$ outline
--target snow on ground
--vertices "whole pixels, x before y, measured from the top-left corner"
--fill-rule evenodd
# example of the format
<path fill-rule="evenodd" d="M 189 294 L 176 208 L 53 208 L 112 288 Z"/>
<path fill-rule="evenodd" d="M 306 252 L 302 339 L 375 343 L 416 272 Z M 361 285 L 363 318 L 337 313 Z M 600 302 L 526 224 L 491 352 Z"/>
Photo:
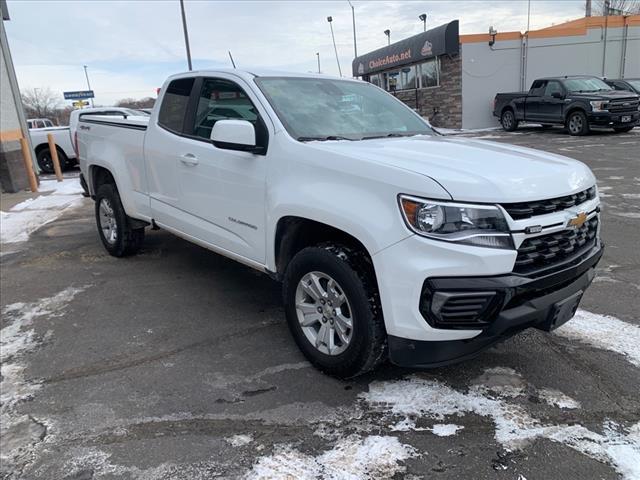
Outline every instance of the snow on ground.
<path fill-rule="evenodd" d="M 398 463 L 417 455 L 417 451 L 412 447 L 402 443 L 394 436 L 368 436 L 363 438 L 355 435 L 351 435 L 338 441 L 334 447 L 315 457 L 301 452 L 287 445 L 277 447 L 273 455 L 260 457 L 246 477 L 251 480 L 266 479 L 304 479 L 347 480 L 388 479 L 399 473 L 405 472 L 406 468 Z"/>
<path fill-rule="evenodd" d="M 463 429 L 465 427 L 459 425 L 451 424 L 436 424 L 431 428 L 432 434 L 439 436 L 450 436 L 455 435 L 458 431 Z"/>
<path fill-rule="evenodd" d="M 610 421 L 605 422 L 601 433 L 594 432 L 578 424 L 569 425 L 563 424 L 558 425 L 546 424 L 530 415 L 523 405 L 515 402 L 518 396 L 526 396 L 516 394 L 513 386 L 521 377 L 512 370 L 512 379 L 507 375 L 508 369 L 490 369 L 481 376 L 483 383 L 476 382 L 465 392 L 456 390 L 442 382 L 413 376 L 398 381 L 375 382 L 370 385 L 369 392 L 361 394 L 362 399 L 392 419 L 399 416 L 412 419 L 425 418 L 443 420 L 449 417 L 460 417 L 470 413 L 490 418 L 495 425 L 495 439 L 507 449 L 521 449 L 537 438 L 545 438 L 565 445 L 601 462 L 609 464 L 626 479 L 640 479 L 640 422 L 627 428 Z M 563 394 L 563 401 L 567 402 L 568 397 Z M 550 396 L 547 390 L 543 395 Z"/>
<path fill-rule="evenodd" d="M 636 366 L 640 367 L 640 327 L 622 321 L 614 317 L 592 313 L 582 310 L 578 310 L 574 318 L 554 332 L 561 336 L 586 343 L 597 348 L 609 350 L 624 355 L 627 360 Z"/>
<path fill-rule="evenodd" d="M 0 243 L 7 243 L 23 242 L 28 240 L 30 234 L 42 226 L 58 218 L 66 209 L 78 206 L 82 198 L 82 190 L 78 178 L 66 178 L 62 182 L 52 181 L 42 181 L 39 188 L 41 193 L 49 193 L 35 198 L 26 200 L 16 205 L 7 212 L 2 211 L 0 218 Z"/>
<path fill-rule="evenodd" d="M 38 422 L 28 416 L 16 412 L 16 405 L 31 398 L 40 387 L 39 383 L 26 380 L 24 372 L 26 367 L 21 358 L 38 345 L 34 329 L 29 328 L 36 318 L 50 318 L 64 315 L 64 310 L 77 294 L 81 293 L 85 288 L 68 287 L 52 297 L 43 298 L 36 302 L 26 303 L 21 302 L 8 305 L 1 311 L 6 324 L 0 331 L 0 362 L 1 366 L 0 395 L 0 457 L 4 469 L 20 458 L 28 457 L 30 450 L 41 438 L 46 430 L 43 422 Z"/>
<path fill-rule="evenodd" d="M 225 438 L 225 441 L 230 445 L 234 447 L 239 447 L 244 446 L 252 442 L 254 438 L 250 435 L 244 434 L 238 434 L 230 437 Z"/>

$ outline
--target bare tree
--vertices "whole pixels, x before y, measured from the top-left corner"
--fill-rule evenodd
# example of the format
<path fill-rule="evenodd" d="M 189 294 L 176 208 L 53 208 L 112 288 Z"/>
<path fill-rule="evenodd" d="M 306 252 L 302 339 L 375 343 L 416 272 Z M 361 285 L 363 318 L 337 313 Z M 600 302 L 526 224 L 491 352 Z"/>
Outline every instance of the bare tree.
<path fill-rule="evenodd" d="M 150 108 L 154 107 L 155 99 L 149 97 L 144 98 L 136 100 L 137 99 L 129 98 L 122 99 L 116 102 L 115 106 L 135 109 Z"/>
<path fill-rule="evenodd" d="M 29 88 L 24 90 L 21 94 L 23 106 L 28 117 L 34 118 L 47 118 L 56 116 L 56 112 L 59 108 L 61 104 L 60 96 L 52 91 L 48 86 L 43 88 Z"/>
<path fill-rule="evenodd" d="M 607 7 L 609 15 L 619 15 L 640 14 L 640 0 L 596 0 L 594 11 L 598 14 L 607 15 Z"/>

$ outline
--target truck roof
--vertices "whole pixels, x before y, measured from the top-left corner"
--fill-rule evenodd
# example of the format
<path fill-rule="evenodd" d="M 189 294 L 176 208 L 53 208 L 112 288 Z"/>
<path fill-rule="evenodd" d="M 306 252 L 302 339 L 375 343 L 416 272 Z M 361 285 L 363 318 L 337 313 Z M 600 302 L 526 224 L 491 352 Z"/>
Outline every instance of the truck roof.
<path fill-rule="evenodd" d="M 564 76 L 546 77 L 535 79 L 538 80 L 562 80 L 566 79 L 583 78 L 597 78 L 601 79 L 602 78 L 594 75 L 566 75 Z"/>
<path fill-rule="evenodd" d="M 204 76 L 213 75 L 221 73 L 230 74 L 240 77 L 246 80 L 250 80 L 257 77 L 296 77 L 311 78 L 334 79 L 356 82 L 361 82 L 361 80 L 315 73 L 307 73 L 272 70 L 261 68 L 243 69 L 223 68 L 217 69 L 209 69 L 189 71 L 172 75 L 167 79 L 181 78 L 195 76 Z"/>

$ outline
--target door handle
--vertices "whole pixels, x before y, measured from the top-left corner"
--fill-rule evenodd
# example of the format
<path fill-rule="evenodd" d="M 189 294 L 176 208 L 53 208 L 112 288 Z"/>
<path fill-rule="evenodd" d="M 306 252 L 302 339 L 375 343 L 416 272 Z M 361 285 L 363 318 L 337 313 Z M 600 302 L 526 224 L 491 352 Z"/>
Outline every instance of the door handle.
<path fill-rule="evenodd" d="M 198 165 L 199 161 L 195 155 L 188 153 L 180 157 L 180 161 L 184 164 L 188 166 L 194 166 Z"/>

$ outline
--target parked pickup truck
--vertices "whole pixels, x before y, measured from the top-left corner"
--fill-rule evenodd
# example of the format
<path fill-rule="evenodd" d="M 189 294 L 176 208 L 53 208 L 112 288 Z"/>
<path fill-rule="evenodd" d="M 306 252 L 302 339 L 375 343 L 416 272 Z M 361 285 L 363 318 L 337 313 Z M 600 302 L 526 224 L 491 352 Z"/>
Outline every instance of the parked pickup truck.
<path fill-rule="evenodd" d="M 521 121 L 539 123 L 547 128 L 555 124 L 564 125 L 571 135 L 587 135 L 592 127 L 601 127 L 612 128 L 616 132 L 628 132 L 638 123 L 640 116 L 638 95 L 627 91 L 617 91 L 597 77 L 585 76 L 566 76 L 540 79 L 534 81 L 529 92 L 499 93 L 495 96 L 493 115 L 499 118 L 503 129 L 507 131 L 514 131 Z"/>
<path fill-rule="evenodd" d="M 54 169 L 48 142 L 48 133 L 53 134 L 61 169 L 64 170 L 76 163 L 76 153 L 72 143 L 69 131 L 69 126 L 65 127 L 33 128 L 29 130 L 31 140 L 36 156 L 38 166 L 43 173 L 53 173 Z"/>
<path fill-rule="evenodd" d="M 529 327 L 550 331 L 572 318 L 604 249 L 599 238 L 600 206 L 594 175 L 584 164 L 566 157 L 525 148 L 437 134 L 428 123 L 397 99 L 370 83 L 317 75 L 248 72 L 224 70 L 191 72 L 168 78 L 150 117 L 82 116 L 78 129 L 80 165 L 95 203 L 95 214 L 100 240 L 110 254 L 119 257 L 135 253 L 142 245 L 146 226 L 159 227 L 283 281 L 283 298 L 288 325 L 297 344 L 310 361 L 324 371 L 344 378 L 362 374 L 389 357 L 396 365 L 425 367 L 446 364 L 470 358 L 486 347 Z"/>

